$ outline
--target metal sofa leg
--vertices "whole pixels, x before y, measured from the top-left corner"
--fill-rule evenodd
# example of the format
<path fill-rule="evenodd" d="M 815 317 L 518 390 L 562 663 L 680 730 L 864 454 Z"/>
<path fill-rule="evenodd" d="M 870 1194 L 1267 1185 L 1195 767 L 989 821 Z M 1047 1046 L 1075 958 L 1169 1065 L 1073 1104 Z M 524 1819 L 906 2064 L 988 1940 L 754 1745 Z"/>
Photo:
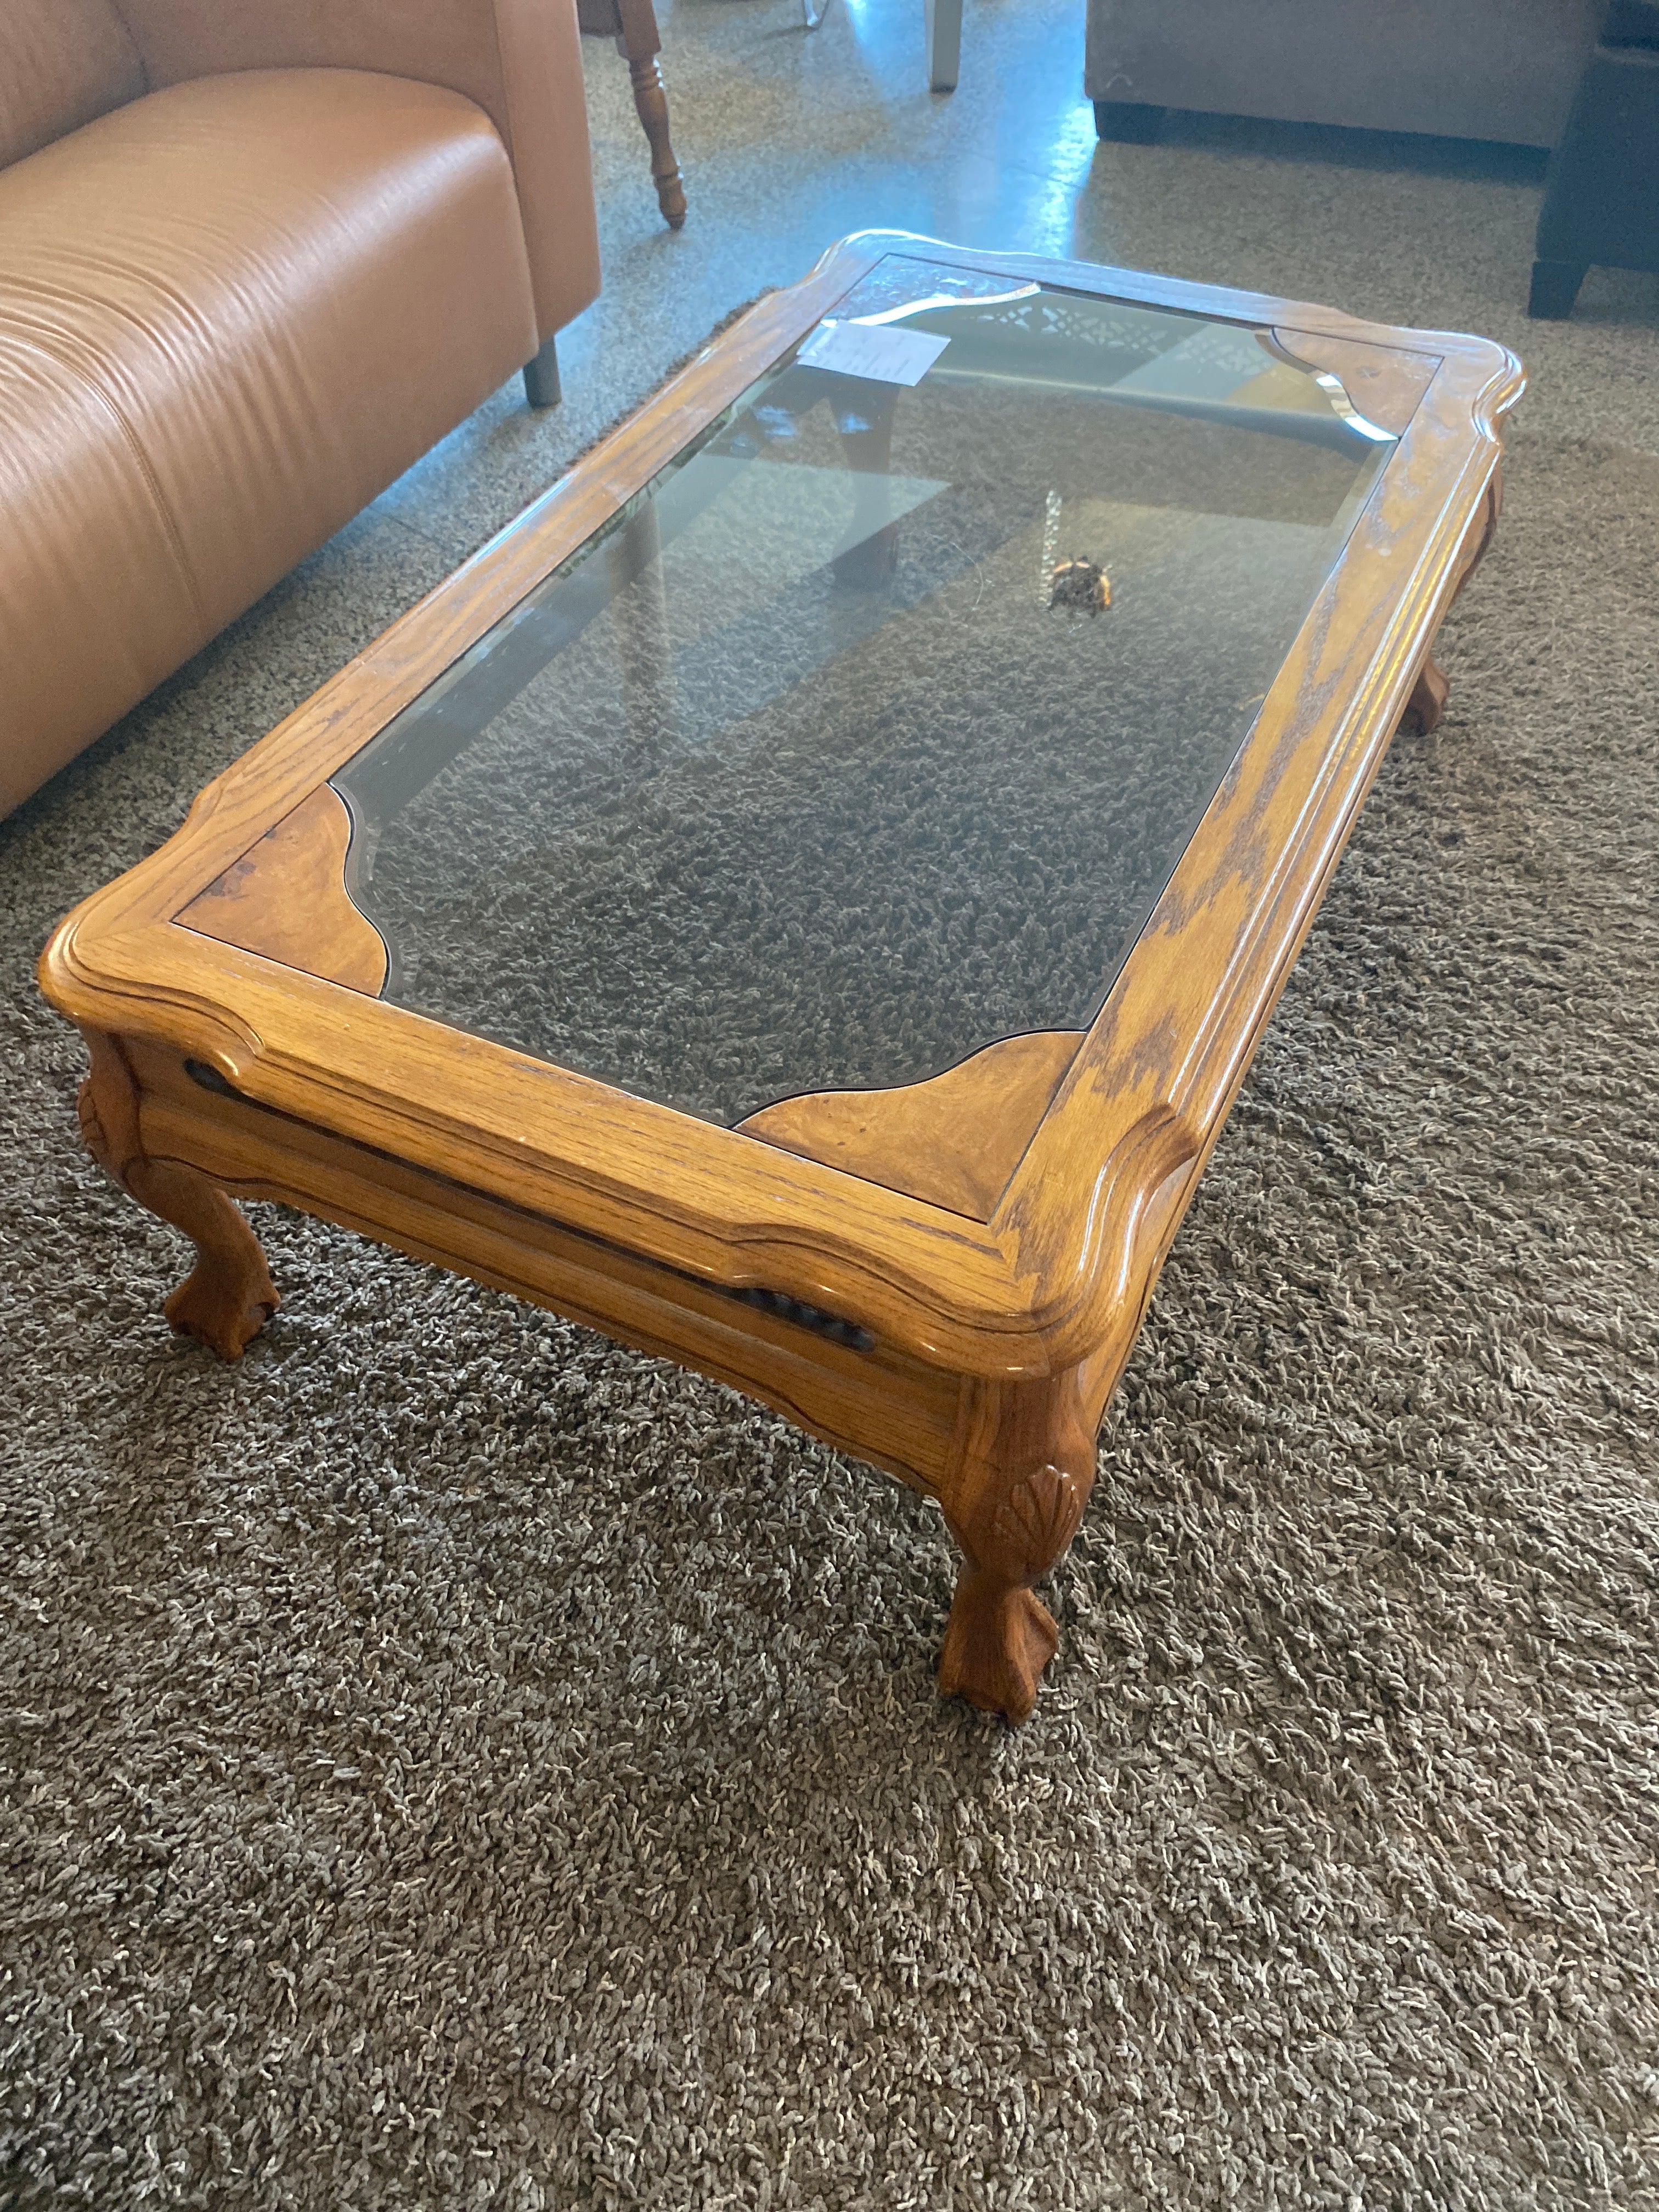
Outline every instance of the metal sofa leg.
<path fill-rule="evenodd" d="M 526 401 L 532 409 L 546 409 L 558 404 L 562 397 L 555 336 L 549 336 L 535 356 L 525 367 L 523 374 Z"/>
<path fill-rule="evenodd" d="M 926 0 L 925 15 L 930 88 L 936 94 L 954 91 L 959 80 L 963 0 Z"/>

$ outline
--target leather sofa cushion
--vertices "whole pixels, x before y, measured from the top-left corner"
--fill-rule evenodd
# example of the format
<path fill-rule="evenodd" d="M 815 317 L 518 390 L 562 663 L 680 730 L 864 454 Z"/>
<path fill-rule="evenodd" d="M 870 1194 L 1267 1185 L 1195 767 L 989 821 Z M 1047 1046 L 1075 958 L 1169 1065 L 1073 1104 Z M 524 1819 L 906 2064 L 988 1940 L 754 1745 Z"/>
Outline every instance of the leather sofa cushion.
<path fill-rule="evenodd" d="M 332 532 L 536 350 L 537 333 L 514 179 L 500 137 L 474 104 L 440 88 L 366 73 L 325 70 L 257 72 L 191 82 L 143 97 L 0 173 L 0 382 L 8 391 L 8 437 L 0 443 L 0 664 L 8 669 L 0 718 L 0 812 L 37 783 Z"/>
<path fill-rule="evenodd" d="M 446 87 L 475 101 L 494 122 L 514 167 L 542 337 L 553 334 L 598 295 L 599 264 L 587 127 L 575 14 L 570 0 L 114 0 L 138 47 L 151 89 L 233 72 L 302 67 L 375 71 Z"/>
<path fill-rule="evenodd" d="M 8 166 L 71 131 L 145 92 L 146 78 L 137 49 L 110 0 L 0 0 L 0 168 Z"/>

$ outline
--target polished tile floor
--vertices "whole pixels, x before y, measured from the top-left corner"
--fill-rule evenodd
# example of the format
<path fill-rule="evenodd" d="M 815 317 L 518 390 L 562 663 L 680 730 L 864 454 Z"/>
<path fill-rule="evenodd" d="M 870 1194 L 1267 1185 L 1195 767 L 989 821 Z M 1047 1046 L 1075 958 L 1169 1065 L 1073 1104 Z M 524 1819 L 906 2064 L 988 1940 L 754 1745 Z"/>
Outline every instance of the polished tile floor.
<path fill-rule="evenodd" d="M 1085 0 L 967 0 L 960 86 L 949 96 L 927 90 L 922 0 L 832 0 L 820 29 L 806 31 L 798 0 L 663 0 L 664 63 L 690 216 L 678 234 L 660 222 L 624 64 L 606 40 L 583 40 L 604 261 L 603 295 L 560 338 L 566 398 L 556 410 L 532 413 L 516 378 L 69 770 L 70 782 L 113 772 L 143 849 L 176 826 L 198 788 L 547 487 L 609 426 L 635 406 L 728 311 L 764 289 L 798 279 L 836 238 L 865 227 L 897 228 L 966 243 L 1133 265 L 1335 305 L 1383 321 L 1475 330 L 1516 347 L 1532 370 L 1527 428 L 1659 454 L 1659 379 L 1651 374 L 1659 278 L 1593 270 L 1571 324 L 1528 324 L 1523 313 L 1543 160 L 1527 149 L 1193 117 L 1174 118 L 1153 147 L 1098 144 L 1082 85 Z"/>
<path fill-rule="evenodd" d="M 806 31 L 799 0 L 681 0 L 659 10 L 675 143 L 690 198 L 690 220 L 677 235 L 659 221 L 625 66 L 606 40 L 584 40 L 602 241 L 605 293 L 559 342 L 567 397 L 557 422 L 530 419 L 509 388 L 390 495 L 391 512 L 459 552 L 540 489 L 562 459 L 633 404 L 729 309 L 762 289 L 799 278 L 835 239 L 866 227 L 897 228 L 965 242 L 1064 254 L 1073 249 L 1078 198 L 1088 185 L 1095 145 L 1091 111 L 1082 94 L 1083 10 L 1078 0 L 1010 0 L 969 15 L 962 86 L 953 96 L 928 93 L 921 0 L 833 0 L 818 30 Z"/>
<path fill-rule="evenodd" d="M 1099 145 L 1083 89 L 1083 0 L 968 0 L 960 86 L 951 96 L 928 92 L 922 0 L 832 0 L 820 29 L 806 31 L 798 0 L 671 0 L 659 9 L 676 147 L 688 184 L 690 219 L 678 235 L 659 222 L 623 64 L 606 40 L 584 40 L 604 261 L 604 295 L 560 339 L 567 399 L 553 417 L 532 417 L 508 386 L 389 493 L 374 512 L 400 523 L 453 562 L 511 516 L 739 301 L 802 276 L 829 243 L 860 228 L 897 228 L 967 243 L 1137 265 L 1336 304 L 1382 320 L 1475 328 L 1522 347 L 1539 368 L 1585 344 L 1607 352 L 1625 405 L 1615 422 L 1578 422 L 1584 431 L 1659 440 L 1659 404 L 1646 374 L 1656 280 L 1594 272 L 1575 331 L 1526 323 L 1523 308 L 1543 157 L 1524 149 L 1197 118 L 1176 118 L 1156 147 Z M 1565 378 L 1547 404 L 1572 413 L 1578 402 Z"/>

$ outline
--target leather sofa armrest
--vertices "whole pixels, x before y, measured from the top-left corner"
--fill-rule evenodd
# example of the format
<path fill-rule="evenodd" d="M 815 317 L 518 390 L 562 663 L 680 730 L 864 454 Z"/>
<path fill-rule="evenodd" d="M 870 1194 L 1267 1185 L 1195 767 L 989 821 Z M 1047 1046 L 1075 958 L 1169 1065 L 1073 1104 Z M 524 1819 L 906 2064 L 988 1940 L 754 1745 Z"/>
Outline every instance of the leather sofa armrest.
<path fill-rule="evenodd" d="M 471 99 L 489 116 L 506 145 L 516 179 L 540 337 L 549 337 L 598 295 L 599 272 L 590 155 L 574 0 L 114 0 L 141 56 L 150 89 L 203 76 L 270 68 L 335 67 L 399 76 L 446 87 Z"/>

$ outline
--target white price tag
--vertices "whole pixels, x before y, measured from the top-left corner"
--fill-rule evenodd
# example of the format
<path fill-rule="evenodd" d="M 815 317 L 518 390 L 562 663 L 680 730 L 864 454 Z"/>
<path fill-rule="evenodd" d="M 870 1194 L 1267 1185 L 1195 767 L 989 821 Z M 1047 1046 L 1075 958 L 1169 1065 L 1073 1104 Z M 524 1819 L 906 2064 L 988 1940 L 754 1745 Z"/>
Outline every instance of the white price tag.
<path fill-rule="evenodd" d="M 796 359 L 801 363 L 842 374 L 908 386 L 916 386 L 950 343 L 946 337 L 897 325 L 832 320 L 821 323 L 802 345 Z"/>

